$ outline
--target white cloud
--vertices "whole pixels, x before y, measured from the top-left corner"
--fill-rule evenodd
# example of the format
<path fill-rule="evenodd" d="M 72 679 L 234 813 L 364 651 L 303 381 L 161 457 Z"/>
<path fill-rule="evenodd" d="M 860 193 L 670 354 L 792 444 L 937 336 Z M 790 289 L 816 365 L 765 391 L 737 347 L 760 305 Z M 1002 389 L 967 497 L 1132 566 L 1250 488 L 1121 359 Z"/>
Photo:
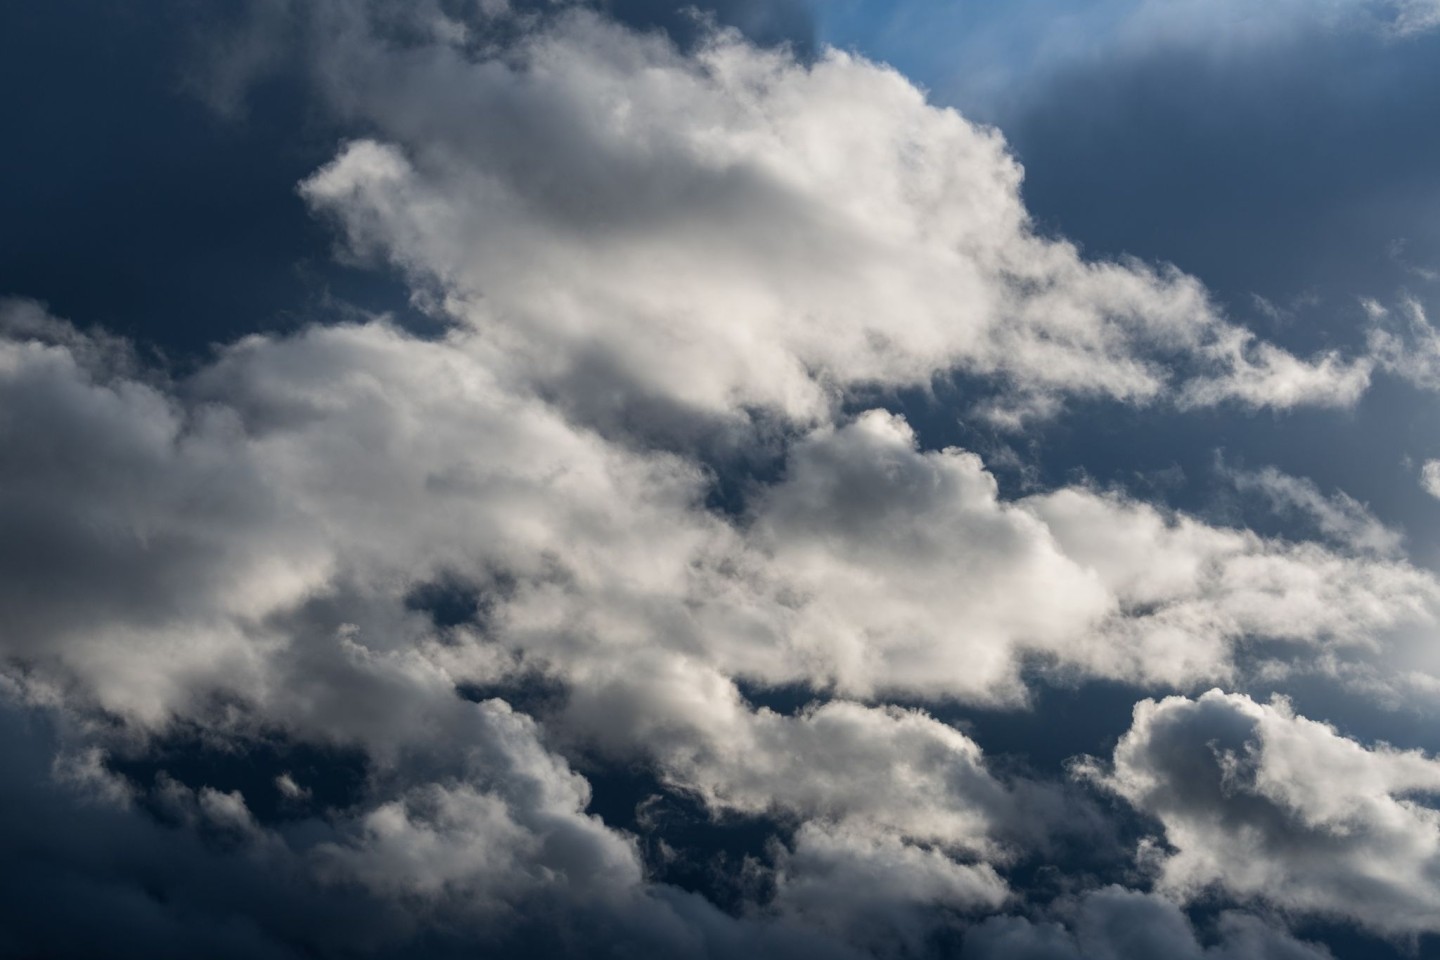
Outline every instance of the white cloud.
<path fill-rule="evenodd" d="M 354 252 L 388 258 L 434 295 L 437 309 L 505 350 L 513 368 L 588 417 L 632 423 L 656 404 L 723 418 L 757 407 L 803 423 L 824 417 L 839 392 L 862 385 L 922 385 L 952 369 L 994 378 L 1008 389 L 997 410 L 1038 410 L 1072 394 L 1148 403 L 1178 390 L 1185 404 L 1240 403 L 1251 406 L 1352 403 L 1368 381 L 1368 365 L 1326 356 L 1302 362 L 1221 319 L 1197 281 L 1172 269 L 1083 260 L 1071 245 L 1035 236 L 1019 196 L 1020 170 L 998 133 L 928 104 L 920 91 L 891 70 L 831 50 L 807 68 L 783 52 L 763 52 L 721 33 L 691 58 L 576 11 L 520 43 L 503 58 L 471 63 L 461 49 L 440 43 L 395 56 L 353 24 L 329 46 L 325 77 L 340 109 L 368 119 L 384 139 L 354 142 L 303 186 L 308 201 L 340 224 Z M 1178 358 L 1196 371 L 1181 381 L 1166 364 Z"/>
<path fill-rule="evenodd" d="M 1429 494 L 1434 497 L 1440 498 L 1440 460 L 1428 460 L 1422 466 L 1420 474 L 1420 482 L 1423 489 Z"/>
<path fill-rule="evenodd" d="M 837 700 L 814 704 L 791 716 L 747 706 L 729 678 L 688 658 L 650 654 L 618 660 L 595 670 L 573 689 L 563 720 L 583 740 L 619 760 L 653 757 L 667 782 L 701 798 L 713 811 L 838 825 L 849 832 L 915 841 L 964 856 L 1004 860 L 1008 841 L 1042 832 L 1045 797 L 1018 792 L 990 775 L 979 747 L 965 735 L 921 712 Z"/>
<path fill-rule="evenodd" d="M 1228 675 L 1234 646 L 1248 639 L 1267 638 L 1357 654 L 1383 647 L 1410 627 L 1434 622 L 1437 584 L 1432 576 L 1402 561 L 1345 556 L 1313 544 L 1266 540 L 1249 531 L 1211 527 L 1183 515 L 1167 515 L 1149 505 L 1080 490 L 1064 489 L 1026 501 L 1072 558 L 1096 571 L 1113 595 L 1119 612 L 1103 624 L 1100 641 L 1086 648 L 1092 671 L 1184 686 L 1206 675 Z M 1281 655 L 1294 669 L 1293 657 Z"/>
<path fill-rule="evenodd" d="M 1184 686 L 1231 676 L 1234 647 L 1247 638 L 1273 638 L 1325 649 L 1371 649 L 1397 630 L 1433 622 L 1440 593 L 1433 577 L 1401 560 L 1344 555 L 1312 544 L 1267 540 L 1247 531 L 1219 528 L 1117 496 L 1071 487 L 1006 503 L 976 456 L 957 450 L 920 452 L 903 420 L 873 412 L 838 430 L 820 430 L 793 448 L 786 477 L 760 500 L 749 533 L 768 560 L 763 578 L 776 591 L 789 635 L 813 678 L 831 679 L 841 690 L 862 695 L 885 692 L 1003 702 L 1023 697 L 1020 666 L 1036 658 L 1083 675 Z M 1352 509 L 1345 532 L 1389 546 Z"/>
<path fill-rule="evenodd" d="M 28 339 L 4 343 L 0 391 L 19 416 L 5 422 L 6 541 L 29 546 L 2 554 L 12 620 L 5 648 L 30 663 L 31 689 L 50 684 L 149 725 L 203 713 L 218 689 L 302 734 L 322 731 L 391 757 L 422 731 L 460 722 L 449 693 L 456 682 L 490 682 L 535 667 L 575 686 L 666 649 L 721 677 L 829 688 L 861 698 L 893 693 L 996 703 L 1022 700 L 1021 665 L 1036 657 L 1078 674 L 1181 686 L 1229 676 L 1234 645 L 1246 637 L 1270 637 L 1333 651 L 1377 648 L 1391 631 L 1431 622 L 1437 594 L 1433 578 L 1401 560 L 1343 555 L 1312 544 L 1278 543 L 1076 487 L 1006 503 L 976 456 L 957 450 L 921 452 L 904 421 L 873 411 L 844 426 L 819 428 L 793 445 L 784 474 L 738 522 L 703 511 L 704 473 L 679 456 L 627 452 L 504 383 L 482 338 L 465 331 L 428 343 L 377 322 L 239 342 L 185 383 L 168 387 L 110 373 L 67 346 Z M 443 637 L 404 601 L 413 587 L 452 576 L 486 594 L 490 612 L 483 631 L 462 625 Z"/>
<path fill-rule="evenodd" d="M 1440 762 L 1417 751 L 1401 751 L 1382 744 L 1368 747 L 1340 735 L 1333 727 L 1296 715 L 1282 699 L 1261 705 L 1244 696 L 1212 691 L 1194 700 L 1177 697 L 1137 704 L 1133 726 L 1116 747 L 1112 771 L 1098 775 L 1100 782 L 1161 823 L 1167 848 L 1152 852 L 1163 889 L 1191 898 L 1212 888 L 1298 912 L 1347 919 L 1384 934 L 1403 935 L 1436 931 L 1440 896 L 1440 815 L 1431 802 L 1440 789 Z"/>
<path fill-rule="evenodd" d="M 844 690 L 867 695 L 878 689 L 983 700 L 1013 700 L 1022 694 L 1018 671 L 1022 650 L 1068 648 L 1113 608 L 1113 598 L 1093 571 L 1066 556 L 1041 518 L 1021 506 L 1000 502 L 995 482 L 975 455 L 958 450 L 921 453 L 906 422 L 875 410 L 841 429 L 818 431 L 793 448 L 785 479 L 768 492 L 757 510 L 751 534 L 768 561 L 769 575 L 792 600 L 790 635 L 799 652 Z"/>
<path fill-rule="evenodd" d="M 1344 546 L 1382 556 L 1399 555 L 1404 538 L 1399 532 L 1387 526 L 1371 513 L 1368 507 L 1341 491 L 1327 497 L 1311 480 L 1282 473 L 1271 466 L 1254 472 L 1230 470 L 1224 471 L 1239 490 L 1258 492 L 1269 500 L 1273 508 L 1282 513 L 1298 513 L 1309 518 L 1320 533 Z"/>
<path fill-rule="evenodd" d="M 776 896 L 772 908 L 839 933 L 847 942 L 863 945 L 878 955 L 917 955 L 924 951 L 925 936 L 946 919 L 948 912 L 969 913 L 994 912 L 1009 900 L 1009 889 L 988 864 L 960 864 L 938 850 L 907 844 L 894 837 L 855 831 L 846 827 L 808 823 L 797 832 L 792 848 L 782 850 L 776 866 Z"/>
<path fill-rule="evenodd" d="M 589 800 L 589 785 L 539 744 L 534 722 L 498 700 L 476 705 L 465 779 L 409 786 L 399 797 L 369 809 L 358 817 L 347 840 L 320 846 L 311 853 L 323 878 L 355 881 L 380 894 L 422 904 L 425 909 L 472 915 L 522 901 L 543 886 L 559 884 L 574 898 L 633 895 L 641 882 L 641 868 L 632 842 L 582 811 Z"/>
<path fill-rule="evenodd" d="M 1403 295 L 1393 312 L 1372 301 L 1361 302 L 1372 322 L 1368 335 L 1368 351 L 1376 359 L 1379 369 L 1423 389 L 1431 391 L 1440 390 L 1440 334 L 1429 321 L 1424 305 L 1412 296 Z"/>

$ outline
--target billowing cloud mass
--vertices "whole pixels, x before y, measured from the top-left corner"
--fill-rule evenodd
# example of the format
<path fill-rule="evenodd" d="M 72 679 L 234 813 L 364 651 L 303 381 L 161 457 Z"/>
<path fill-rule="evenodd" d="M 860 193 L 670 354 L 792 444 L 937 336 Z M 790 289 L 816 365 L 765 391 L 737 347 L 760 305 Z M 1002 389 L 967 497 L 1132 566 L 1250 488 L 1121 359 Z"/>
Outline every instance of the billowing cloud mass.
<path fill-rule="evenodd" d="M 460 44 L 434 44 L 397 56 L 352 33 L 342 33 L 323 75 L 341 108 L 367 117 L 384 137 L 354 142 L 302 188 L 313 206 L 337 218 L 353 251 L 386 257 L 432 291 L 444 314 L 484 332 L 524 375 L 596 418 L 645 416 L 647 407 L 725 417 L 750 407 L 813 423 L 847 387 L 920 385 L 953 369 L 995 378 L 1004 386 L 999 411 L 1013 416 L 1078 393 L 1146 403 L 1177 390 L 1180 403 L 1278 406 L 1351 403 L 1368 382 L 1369 364 L 1328 355 L 1302 361 L 1224 321 L 1191 277 L 1134 263 L 1086 262 L 1071 245 L 1035 235 L 1019 197 L 1020 170 L 997 133 L 927 103 L 920 91 L 889 69 L 832 50 L 810 67 L 720 33 L 691 57 L 578 12 L 477 67 Z"/>
<path fill-rule="evenodd" d="M 1333 727 L 1297 715 L 1282 699 L 1261 705 L 1242 695 L 1213 690 L 1194 700 L 1177 696 L 1138 704 L 1133 726 L 1116 747 L 1113 770 L 1101 775 L 1104 784 L 1164 826 L 1164 846 L 1151 848 L 1163 888 L 1191 897 L 1214 885 L 1294 911 L 1343 917 L 1388 934 L 1434 931 L 1440 897 L 1440 816 L 1432 802 L 1440 786 L 1440 761 L 1416 751 L 1397 750 L 1382 744 L 1369 748 L 1339 734 Z"/>
<path fill-rule="evenodd" d="M 1092 259 L 1034 227 L 1020 198 L 1021 170 L 999 133 L 937 107 L 897 71 L 830 49 L 811 59 L 700 23 L 688 48 L 582 9 L 324 3 L 297 42 L 323 108 L 357 134 L 297 188 L 351 263 L 398 270 L 426 332 L 382 312 L 232 341 L 185 368 L 21 298 L 0 303 L 0 665 L 8 712 L 45 719 L 49 767 L 15 804 L 72 803 L 86 836 L 126 822 L 146 840 L 26 853 L 83 878 L 120 859 L 141 879 L 85 887 L 117 913 L 142 901 L 158 932 L 188 915 L 236 928 L 237 955 L 463 954 L 483 948 L 536 955 L 1110 957 L 1316 958 L 1328 955 L 1265 910 L 1340 917 L 1387 936 L 1434 931 L 1437 763 L 1424 755 L 1350 741 L 1285 706 L 1220 692 L 1142 702 L 1110 765 L 1078 783 L 993 753 L 955 711 L 1021 712 L 1046 689 L 1105 683 L 1159 694 L 1296 679 L 1409 702 L 1440 680 L 1420 650 L 1440 611 L 1440 583 L 1360 501 L 1271 469 L 1231 479 L 1313 522 L 1320 539 L 1263 535 L 1083 479 L 1007 492 L 979 453 L 928 443 L 889 400 L 957 378 L 975 386 L 964 416 L 1012 432 L 1083 402 L 1184 411 L 1349 407 L 1393 357 L 1292 354 L 1226 318 L 1197 280 L 1170 266 Z M 1119 797 L 1165 832 L 1132 863 Z M 0 948 L 33 955 L 58 935 L 37 918 Z M 1230 898 L 1218 918 L 1195 920 L 1181 907 L 1215 889 Z M 136 955 L 213 950 L 197 935 L 163 951 L 156 932 Z M 273 873 L 286 900 L 316 907 L 297 917 L 256 879 Z M 224 784 L 226 764 L 249 755 L 253 770 Z"/>

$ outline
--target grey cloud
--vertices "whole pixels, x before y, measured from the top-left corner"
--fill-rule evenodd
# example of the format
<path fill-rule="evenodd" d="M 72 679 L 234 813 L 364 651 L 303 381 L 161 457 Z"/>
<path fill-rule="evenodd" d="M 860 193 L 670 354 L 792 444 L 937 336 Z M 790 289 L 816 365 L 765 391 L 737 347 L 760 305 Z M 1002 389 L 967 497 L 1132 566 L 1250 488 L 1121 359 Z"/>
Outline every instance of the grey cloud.
<path fill-rule="evenodd" d="M 806 825 L 796 834 L 791 848 L 781 850 L 776 863 L 776 894 L 772 908 L 829 929 L 878 956 L 923 955 L 927 937 L 944 928 L 958 926 L 957 918 L 994 912 L 1012 898 L 1009 889 L 989 865 L 958 863 L 939 850 L 909 845 L 895 837 L 848 830 L 843 826 Z"/>
<path fill-rule="evenodd" d="M 175 716 L 206 716 L 216 693 L 251 704 L 269 722 L 395 757 L 424 728 L 463 729 L 454 684 L 492 682 L 536 668 L 579 692 L 572 714 L 611 683 L 617 666 L 630 671 L 621 702 L 650 704 L 643 726 L 628 725 L 624 708 L 581 727 L 663 745 L 670 717 L 690 718 L 693 677 L 726 691 L 730 678 L 996 702 L 1023 700 L 1020 665 L 1037 653 L 1088 675 L 1184 684 L 1227 674 L 1235 641 L 1256 634 L 1335 650 L 1370 648 L 1391 631 L 1429 622 L 1436 588 L 1430 576 L 1402 561 L 1341 556 L 1311 544 L 1279 544 L 1077 488 L 1006 503 L 977 457 L 958 451 L 921 453 L 903 420 L 873 412 L 840 429 L 822 428 L 793 446 L 785 475 L 737 522 L 702 510 L 705 474 L 679 456 L 632 453 L 570 423 L 539 399 L 506 387 L 503 363 L 483 339 L 464 332 L 430 343 L 375 323 L 242 341 L 174 389 L 86 367 L 85 351 L 28 336 L 7 341 L 3 387 L 23 404 L 50 397 L 27 418 L 6 420 L 13 507 L 8 650 L 38 687 L 76 682 L 79 696 L 151 726 Z M 460 574 L 479 589 L 501 577 L 509 586 L 491 598 L 485 624 L 439 627 L 409 603 L 416 586 Z"/>
<path fill-rule="evenodd" d="M 1134 724 L 1116 748 L 1113 770 L 1098 774 L 1099 781 L 1163 825 L 1165 846 L 1148 851 L 1164 888 L 1191 898 L 1212 887 L 1295 912 L 1346 918 L 1385 935 L 1411 935 L 1434 930 L 1440 821 L 1429 800 L 1440 788 L 1440 763 L 1417 751 L 1400 751 L 1381 743 L 1369 748 L 1323 724 L 1296 715 L 1282 699 L 1261 705 L 1244 696 L 1214 690 L 1194 700 L 1177 697 L 1137 704 Z"/>
<path fill-rule="evenodd" d="M 863 955 L 809 926 L 778 918 L 728 916 L 697 895 L 658 885 L 639 887 L 625 868 L 587 890 L 561 885 L 594 846 L 551 832 L 531 865 L 501 873 L 516 823 L 496 831 L 496 819 L 469 815 L 482 794 L 463 785 L 413 789 L 401 804 L 382 803 L 328 820 L 310 816 L 275 828 L 256 824 L 238 793 L 161 777 L 147 790 L 167 817 L 163 823 L 146 814 L 140 805 L 115 804 L 93 785 L 51 775 L 51 758 L 80 730 L 68 729 L 64 715 L 6 704 L 0 706 L 0 751 L 13 782 L 0 799 L 0 848 L 8 867 L 0 886 L 6 917 L 0 950 L 17 956 L 214 957 L 466 957 L 480 950 L 519 956 L 787 957 L 857 958 Z M 502 823 L 513 814 L 533 824 L 556 815 L 542 806 L 499 813 Z M 547 877 L 539 863 L 566 870 Z"/>
<path fill-rule="evenodd" d="M 1216 922 L 1217 943 L 1206 946 L 1191 923 L 1175 904 L 1161 897 L 1116 887 L 1109 887 L 1083 896 L 1066 911 L 1069 915 L 1066 925 L 1051 920 L 1037 923 L 1021 917 L 992 918 L 978 925 L 965 939 L 964 960 L 1140 960 L 1161 956 L 1190 960 L 1325 960 L 1331 956 L 1325 946 L 1296 940 L 1282 929 L 1242 912 L 1223 912 Z"/>

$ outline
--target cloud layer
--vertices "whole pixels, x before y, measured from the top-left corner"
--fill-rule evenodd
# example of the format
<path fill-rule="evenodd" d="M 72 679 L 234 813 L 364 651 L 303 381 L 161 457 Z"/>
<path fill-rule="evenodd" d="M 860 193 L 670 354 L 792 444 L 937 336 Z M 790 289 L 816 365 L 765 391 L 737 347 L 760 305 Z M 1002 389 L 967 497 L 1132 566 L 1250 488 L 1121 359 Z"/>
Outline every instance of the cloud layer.
<path fill-rule="evenodd" d="M 145 360 L 125 339 L 77 328 L 27 299 L 0 303 L 0 663 L 8 709 L 53 725 L 21 805 L 67 802 L 97 835 L 121 821 L 158 854 L 107 844 L 25 852 L 88 878 L 115 857 L 140 881 L 104 887 L 98 898 L 146 903 L 161 925 L 188 876 L 231 877 L 248 905 L 200 888 L 177 901 L 276 955 L 426 949 L 439 956 L 480 945 L 572 955 L 600 942 L 618 956 L 918 955 L 962 945 L 965 957 L 1323 957 L 1252 907 L 1342 916 L 1387 936 L 1431 931 L 1434 811 L 1411 796 L 1435 788 L 1434 760 L 1343 739 L 1330 728 L 1236 693 L 1143 701 L 1110 766 L 1075 785 L 990 756 L 947 709 L 1024 709 L 1038 685 L 1108 682 L 1162 693 L 1301 677 L 1402 698 L 1435 682 L 1432 663 L 1386 659 L 1435 625 L 1440 586 L 1358 502 L 1272 471 L 1242 481 L 1312 518 L 1329 543 L 1264 536 L 1078 481 L 1011 497 L 974 451 L 927 447 L 887 399 L 956 376 L 978 385 L 967 415 L 1012 430 L 1080 401 L 1189 410 L 1347 406 L 1363 394 L 1380 355 L 1296 357 L 1222 316 L 1199 282 L 1173 268 L 1092 259 L 1034 229 L 1020 198 L 1021 170 L 998 133 L 933 105 L 898 72 L 831 50 L 810 61 L 702 25 L 689 48 L 586 12 L 319 4 L 300 48 L 327 109 L 360 132 L 298 187 L 306 203 L 336 228 L 341 257 L 399 270 L 428 332 L 380 314 L 233 341 L 184 371 Z M 1129 828 L 1095 783 L 1165 829 L 1122 887 L 1078 874 L 1044 903 L 1022 880 L 1068 843 L 1088 845 L 1099 863 Z M 696 829 L 755 832 L 710 888 L 739 891 L 727 911 L 663 878 L 682 859 L 652 811 L 688 803 Z M 204 755 L 281 757 L 242 789 L 165 753 L 177 741 Z M 1179 906 L 1206 889 L 1223 889 L 1235 910 L 1199 927 Z M 255 878 L 269 874 L 325 922 L 293 917 Z M 36 919 L 13 949 L 36 950 L 58 935 Z M 1274 855 L 1246 872 L 1233 854 L 1259 841 Z M 1316 771 L 1347 768 L 1347 794 Z"/>

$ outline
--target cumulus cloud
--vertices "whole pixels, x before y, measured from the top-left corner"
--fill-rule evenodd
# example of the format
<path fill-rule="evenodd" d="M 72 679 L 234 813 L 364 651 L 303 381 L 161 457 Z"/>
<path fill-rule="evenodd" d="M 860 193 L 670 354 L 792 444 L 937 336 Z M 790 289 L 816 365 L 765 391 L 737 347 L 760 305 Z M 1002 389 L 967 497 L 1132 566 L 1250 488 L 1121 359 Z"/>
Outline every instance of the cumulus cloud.
<path fill-rule="evenodd" d="M 1006 503 L 977 456 L 958 450 L 919 452 L 909 427 L 896 417 L 874 411 L 837 430 L 816 432 L 793 448 L 786 477 L 762 498 L 750 531 L 768 559 L 768 579 L 783 586 L 795 642 L 841 689 L 867 694 L 876 690 L 1000 702 L 1024 697 L 1020 668 L 1035 658 L 1092 676 L 1183 685 L 1230 674 L 1236 643 L 1258 637 L 1330 646 L 1368 648 L 1385 632 L 1433 620 L 1436 595 L 1433 577 L 1401 560 L 1348 555 L 1311 544 L 1267 540 L 1247 531 L 1217 527 L 1114 494 L 1072 486 Z"/>
<path fill-rule="evenodd" d="M 1432 802 L 1440 786 L 1440 762 L 1418 751 L 1397 750 L 1384 744 L 1366 746 L 1337 732 L 1333 727 L 1295 714 L 1283 699 L 1260 704 L 1245 696 L 1213 690 L 1196 699 L 1174 697 L 1137 704 L 1133 725 L 1116 747 L 1112 769 L 1098 774 L 1099 781 L 1162 825 L 1164 846 L 1149 848 L 1163 888 L 1189 898 L 1214 888 L 1291 911 L 1348 919 L 1386 935 L 1409 935 L 1435 931 L 1440 892 L 1440 816 Z"/>
<path fill-rule="evenodd" d="M 998 703 L 1023 699 L 1020 667 L 1037 654 L 1090 675 L 1184 684 L 1224 676 L 1236 641 L 1250 635 L 1344 646 L 1373 645 L 1377 632 L 1429 621 L 1436 584 L 1403 561 L 1349 556 L 1309 544 L 1274 542 L 1077 487 L 1007 503 L 976 456 L 957 450 L 922 452 L 905 422 L 880 412 L 811 432 L 790 450 L 783 478 L 759 495 L 748 515 L 730 521 L 703 509 L 704 471 L 674 454 L 632 452 L 572 423 L 541 399 L 509 389 L 484 338 L 463 329 L 440 341 L 422 341 L 378 322 L 240 342 L 181 385 L 136 380 L 51 338 L 5 341 L 7 543 L 35 545 L 7 554 L 7 653 L 31 666 L 31 684 L 78 682 L 77 695 L 148 724 L 202 712 L 215 689 L 252 703 L 270 720 L 391 753 L 455 708 L 429 705 L 457 682 L 487 683 L 533 667 L 598 689 L 614 666 L 667 650 L 721 677 L 809 685 L 866 697 L 885 691 Z M 406 600 L 418 586 L 451 576 L 485 594 L 486 623 L 459 625 L 443 634 Z M 357 698 L 385 701 L 387 714 L 355 710 Z"/>
<path fill-rule="evenodd" d="M 28 300 L 0 304 L 0 661 L 9 698 L 60 716 L 70 738 L 55 776 L 118 809 L 156 813 L 251 865 L 279 868 L 302 895 L 382 905 L 387 929 L 492 929 L 579 914 L 641 953 L 819 955 L 922 948 L 934 928 L 1013 901 L 1006 874 L 1078 816 L 1056 786 L 995 769 L 973 738 L 915 705 L 1023 706 L 1034 675 L 1186 688 L 1227 678 L 1270 642 L 1305 647 L 1322 662 L 1383 648 L 1396 633 L 1433 623 L 1438 587 L 1348 501 L 1326 500 L 1301 483 L 1269 482 L 1344 546 L 1265 539 L 1079 484 L 1007 499 L 979 457 L 962 449 L 924 450 L 905 419 L 879 409 L 851 414 L 858 396 L 963 373 L 990 387 L 978 410 L 1011 426 L 1082 396 L 1124 403 L 1266 407 L 1351 404 L 1369 381 L 1371 359 L 1297 358 L 1229 323 L 1195 280 L 1169 267 L 1083 259 L 1073 245 L 1037 234 L 1019 198 L 1020 170 L 998 133 L 936 107 L 896 72 L 833 50 L 810 62 L 709 30 L 690 52 L 579 10 L 515 17 L 490 5 L 465 24 L 440 8 L 322 4 L 309 54 L 333 110 L 367 131 L 299 187 L 309 205 L 338 226 L 345 256 L 399 268 L 418 307 L 448 322 L 428 339 L 380 317 L 227 343 L 184 375 L 142 363 L 121 339 L 75 329 Z M 714 819 L 758 823 L 773 839 L 757 867 L 772 894 L 733 917 L 650 877 L 636 836 L 598 816 L 584 768 L 643 772 Z M 106 764 L 182 731 L 233 750 L 266 738 L 358 753 L 364 784 L 339 807 L 320 810 L 321 780 L 275 769 L 262 786 L 311 818 L 288 832 L 262 821 L 256 794 L 165 773 L 133 784 Z M 1085 900 L 1091 913 L 1134 903 L 1179 943 L 1194 939 L 1172 907 L 1114 892 Z M 763 461 L 734 510 L 708 504 L 727 455 Z M 799 689 L 812 702 L 787 713 L 752 704 L 741 690 Z M 1070 934 L 1015 921 L 996 933 L 1068 945 Z M 1111 788 L 1147 809 L 1118 754 Z M 553 701 L 521 708 L 527 682 L 555 689 Z M 1223 943 L 1271 942 L 1236 919 Z"/>
<path fill-rule="evenodd" d="M 452 782 L 429 783 L 406 789 L 400 797 L 366 811 L 353 826 L 348 841 L 316 848 L 322 876 L 353 880 L 378 893 L 449 907 L 471 916 L 500 902 L 523 900 L 536 887 L 561 882 L 572 896 L 634 890 L 642 877 L 633 843 L 583 812 L 589 800 L 589 785 L 538 743 L 533 719 L 514 713 L 505 702 L 492 700 L 472 708 L 478 715 L 477 726 L 465 743 L 464 776 Z"/>
<path fill-rule="evenodd" d="M 720 33 L 687 58 L 655 37 L 638 37 L 576 11 L 498 57 L 472 63 L 461 48 L 439 44 L 394 56 L 352 22 L 330 48 L 323 76 L 339 109 L 374 123 L 382 138 L 354 142 L 302 188 L 311 205 L 338 221 L 354 254 L 385 257 L 434 293 L 438 311 L 502 344 L 517 367 L 590 417 L 634 418 L 654 404 L 722 417 L 753 406 L 805 423 L 825 415 L 838 392 L 857 385 L 916 386 L 955 369 L 996 378 L 1008 389 L 996 413 L 1048 409 L 1064 396 L 1087 395 L 1149 403 L 1179 388 L 1188 403 L 1289 407 L 1299 403 L 1346 404 L 1362 390 L 1369 370 L 1328 356 L 1303 362 L 1225 322 L 1196 281 L 1170 268 L 1083 260 L 1071 245 L 1037 236 L 1019 197 L 1020 170 L 997 133 L 927 103 L 922 93 L 893 71 L 832 50 L 809 66 Z"/>
<path fill-rule="evenodd" d="M 779 477 L 742 516 L 726 518 L 703 509 L 704 472 L 675 454 L 631 451 L 569 421 L 541 399 L 498 387 L 487 344 L 467 330 L 425 342 L 379 321 L 242 341 L 178 384 L 122 368 L 68 327 L 56 321 L 4 341 L 0 392 L 28 416 L 6 418 L 7 664 L 25 698 L 85 713 L 88 705 L 157 733 L 180 720 L 241 741 L 262 731 L 363 749 L 379 776 L 363 806 L 331 823 L 337 835 L 304 858 L 305 869 L 422 912 L 504 910 L 527 898 L 614 888 L 648 896 L 632 841 L 586 813 L 589 789 L 559 752 L 648 765 L 669 788 L 695 796 L 714 817 L 770 818 L 795 829 L 774 859 L 775 915 L 862 939 L 925 928 L 937 912 L 996 907 L 1010 894 L 997 869 L 1026 855 L 1069 815 L 1047 788 L 995 776 L 973 740 L 921 712 L 832 699 L 787 716 L 745 703 L 736 679 L 874 697 L 887 692 L 990 703 L 1023 700 L 1022 666 L 1036 656 L 1078 675 L 1180 685 L 1230 673 L 1238 642 L 1258 634 L 1339 652 L 1431 616 L 1435 583 L 1408 563 L 1268 540 L 1078 487 L 1006 502 L 976 456 L 959 450 L 922 452 L 903 420 L 875 411 L 795 442 Z M 517 681 L 538 671 L 566 691 L 541 728 L 498 700 L 477 707 L 456 696 L 457 686 Z M 475 618 L 444 626 L 411 602 L 417 588 L 440 578 L 474 586 Z M 838 908 L 854 876 L 914 870 L 867 918 Z M 233 832 L 248 833 L 243 795 L 202 789 L 180 805 Z"/>

